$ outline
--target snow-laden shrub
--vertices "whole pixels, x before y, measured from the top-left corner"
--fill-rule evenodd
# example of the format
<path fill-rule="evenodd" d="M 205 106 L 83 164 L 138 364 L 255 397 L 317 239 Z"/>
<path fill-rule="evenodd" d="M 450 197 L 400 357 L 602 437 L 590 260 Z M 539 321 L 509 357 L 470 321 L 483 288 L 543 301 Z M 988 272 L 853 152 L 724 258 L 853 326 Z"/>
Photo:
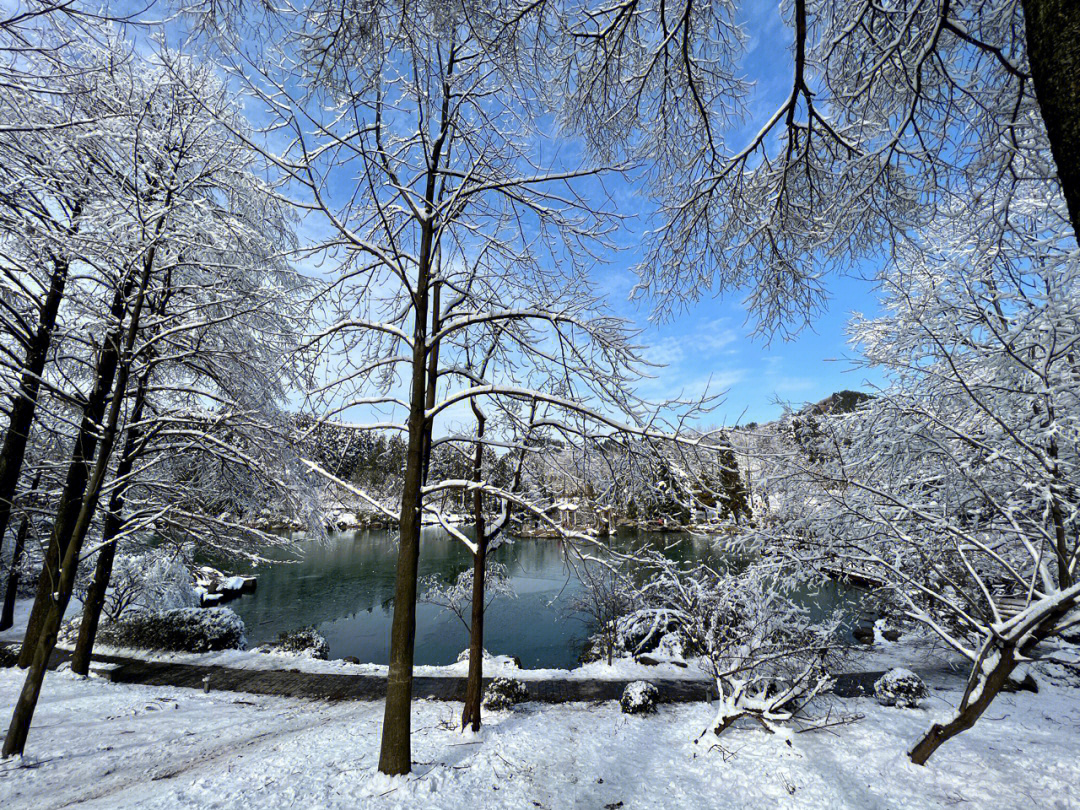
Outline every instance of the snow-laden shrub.
<path fill-rule="evenodd" d="M 634 656 L 654 651 L 669 632 L 677 630 L 680 625 L 674 612 L 663 607 L 640 609 L 619 618 L 616 623 L 616 645 Z"/>
<path fill-rule="evenodd" d="M 743 568 L 717 571 L 707 566 L 687 567 L 655 551 L 642 556 L 641 567 L 646 574 L 637 602 L 652 605 L 651 610 L 634 613 L 634 623 L 626 622 L 627 630 L 641 631 L 647 617 L 652 617 L 649 634 L 656 634 L 656 648 L 669 633 L 679 633 L 715 682 L 718 699 L 714 729 L 718 735 L 742 718 L 751 717 L 773 731 L 780 723 L 807 717 L 808 706 L 832 686 L 830 669 L 838 664 L 836 630 L 843 616 L 839 611 L 821 618 L 793 599 L 804 583 L 804 572 L 790 568 L 782 558 L 759 559 Z M 662 645 L 672 650 L 676 643 L 673 637 Z"/>
<path fill-rule="evenodd" d="M 276 642 L 264 646 L 260 648 L 263 652 L 290 655 L 318 660 L 327 660 L 329 655 L 329 645 L 325 638 L 313 627 L 306 627 L 290 631 L 282 632 Z"/>
<path fill-rule="evenodd" d="M 0 645 L 0 668 L 8 668 L 16 666 L 18 655 L 13 648 L 6 645 Z"/>
<path fill-rule="evenodd" d="M 874 685 L 874 694 L 881 705 L 895 706 L 902 708 L 917 707 L 927 693 L 925 685 L 919 676 L 906 668 L 893 668 L 884 674 Z"/>
<path fill-rule="evenodd" d="M 603 660 L 612 659 L 626 656 L 625 651 L 613 647 L 614 642 L 613 634 L 605 633 L 597 633 L 587 639 L 578 658 L 578 663 L 585 664 Z"/>
<path fill-rule="evenodd" d="M 620 699 L 620 706 L 623 713 L 630 714 L 649 714 L 655 712 L 659 694 L 657 687 L 649 682 L 640 680 L 632 682 L 626 686 Z"/>
<path fill-rule="evenodd" d="M 81 611 L 79 614 L 65 620 L 59 628 L 57 638 L 58 644 L 65 646 L 74 646 L 77 641 L 82 619 Z"/>
<path fill-rule="evenodd" d="M 640 656 L 654 653 L 665 658 L 683 659 L 689 650 L 691 643 L 687 636 L 681 632 L 679 618 L 664 606 L 639 609 L 617 617 L 601 625 L 598 632 L 588 639 L 579 657 L 579 663 L 585 664 L 598 660 Z"/>
<path fill-rule="evenodd" d="M 172 549 L 156 548 L 137 553 L 117 555 L 114 561 L 112 574 L 103 609 L 103 618 L 108 622 L 120 621 L 132 613 L 152 613 L 199 606 L 199 600 L 191 580 L 191 574 L 182 557 Z"/>
<path fill-rule="evenodd" d="M 491 710 L 507 709 L 528 699 L 528 691 L 524 683 L 514 678 L 500 678 L 493 679 L 484 692 L 483 703 L 484 708 Z"/>
<path fill-rule="evenodd" d="M 244 623 L 236 613 L 227 608 L 211 608 L 205 609 L 186 607 L 155 613 L 137 613 L 119 621 L 104 623 L 98 631 L 98 642 L 112 646 L 197 653 L 228 649 L 244 649 L 246 644 Z"/>
<path fill-rule="evenodd" d="M 460 663 L 468 661 L 470 657 L 470 651 L 467 647 L 458 655 L 456 661 Z M 482 653 L 482 659 L 485 661 L 492 659 L 493 657 L 490 652 L 483 648 Z"/>

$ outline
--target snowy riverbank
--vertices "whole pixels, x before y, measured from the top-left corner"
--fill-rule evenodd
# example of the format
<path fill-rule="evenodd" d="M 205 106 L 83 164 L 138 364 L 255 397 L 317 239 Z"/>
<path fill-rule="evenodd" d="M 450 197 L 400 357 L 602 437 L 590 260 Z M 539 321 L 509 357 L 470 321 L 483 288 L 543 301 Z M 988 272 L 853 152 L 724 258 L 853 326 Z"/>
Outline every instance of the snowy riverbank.
<path fill-rule="evenodd" d="M 660 708 L 658 715 L 644 718 L 622 716 L 616 704 L 526 705 L 518 711 L 489 714 L 478 736 L 456 732 L 457 704 L 418 702 L 413 710 L 415 774 L 393 779 L 376 774 L 381 703 L 325 703 L 155 687 L 116 685 L 94 678 L 82 681 L 66 673 L 49 673 L 24 760 L 0 763 L 0 806 L 14 810 L 69 806 L 108 808 L 366 808 L 627 808 L 790 808 L 1074 807 L 1072 795 L 1080 773 L 1080 690 L 1047 685 L 1037 694 L 1002 695 L 977 727 L 944 746 L 925 769 L 910 764 L 905 749 L 958 697 L 957 692 L 935 690 L 922 711 L 885 708 L 868 699 L 844 701 L 843 709 L 866 714 L 862 722 L 824 733 L 795 735 L 790 747 L 753 724 L 733 729 L 717 742 L 711 735 L 692 742 L 712 717 L 704 703 Z M 0 669 L 0 706 L 11 707 L 22 679 L 19 671 Z"/>

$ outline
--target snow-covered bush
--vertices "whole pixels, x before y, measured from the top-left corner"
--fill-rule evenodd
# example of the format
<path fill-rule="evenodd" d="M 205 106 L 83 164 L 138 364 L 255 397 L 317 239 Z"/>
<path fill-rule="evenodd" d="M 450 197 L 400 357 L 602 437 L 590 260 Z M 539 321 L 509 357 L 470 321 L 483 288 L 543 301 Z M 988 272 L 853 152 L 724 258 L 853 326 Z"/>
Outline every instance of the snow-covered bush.
<path fill-rule="evenodd" d="M 639 610 L 638 616 L 653 615 L 658 648 L 661 639 L 675 632 L 702 657 L 702 664 L 715 681 L 719 698 L 714 730 L 719 734 L 742 717 L 753 717 L 767 727 L 802 716 L 807 705 L 832 685 L 829 669 L 836 655 L 839 614 L 818 620 L 791 599 L 790 594 L 802 584 L 796 573 L 777 560 L 763 558 L 739 571 L 721 572 L 702 566 L 687 568 L 654 551 L 640 559 L 645 579 L 637 601 L 653 605 L 651 614 Z M 664 643 L 665 648 L 675 647 L 674 638 Z"/>
<path fill-rule="evenodd" d="M 605 659 L 609 665 L 615 658 L 632 654 L 624 648 L 619 631 L 620 619 L 633 613 L 635 592 L 631 578 L 624 572 L 602 564 L 585 562 L 576 569 L 583 588 L 568 605 L 571 616 L 585 619 L 593 631 L 578 659 L 582 664 Z"/>
<path fill-rule="evenodd" d="M 661 639 L 655 650 L 656 654 L 665 658 L 680 660 L 685 658 L 690 652 L 689 648 L 691 645 L 688 638 L 681 631 L 673 631 L 665 634 Z"/>
<path fill-rule="evenodd" d="M 620 699 L 621 712 L 628 714 L 649 714 L 655 712 L 659 694 L 657 687 L 649 682 L 640 680 L 632 682 L 626 686 Z"/>
<path fill-rule="evenodd" d="M 16 666 L 18 655 L 12 648 L 5 645 L 0 645 L 0 668 L 8 668 Z"/>
<path fill-rule="evenodd" d="M 517 656 L 499 655 L 494 655 L 485 649 L 482 652 L 482 659 L 484 663 L 484 670 L 488 672 L 491 667 L 500 668 L 508 668 L 521 669 L 522 665 L 520 660 Z M 469 661 L 469 649 L 465 649 L 458 655 L 456 660 L 460 663 Z"/>
<path fill-rule="evenodd" d="M 107 623 L 125 619 L 131 613 L 150 613 L 199 606 L 198 597 L 192 585 L 191 574 L 182 556 L 173 549 L 165 548 L 155 548 L 138 553 L 118 554 L 114 562 L 112 574 L 103 609 L 103 618 Z"/>
<path fill-rule="evenodd" d="M 636 610 L 629 614 L 618 619 L 616 623 L 616 636 L 617 646 L 632 655 L 639 655 L 652 652 L 657 649 L 665 636 L 679 629 L 679 620 L 673 611 L 666 607 L 650 607 Z"/>
<path fill-rule="evenodd" d="M 911 708 L 918 707 L 919 703 L 927 695 L 927 690 L 921 678 L 913 672 L 904 668 L 892 668 L 874 683 L 874 695 L 880 704 L 890 706 L 896 706 L 900 708 Z"/>
<path fill-rule="evenodd" d="M 306 627 L 290 631 L 282 632 L 276 642 L 261 646 L 260 650 L 267 653 L 284 654 L 319 660 L 327 660 L 329 655 L 329 646 L 325 638 L 313 627 Z"/>
<path fill-rule="evenodd" d="M 579 662 L 583 664 L 606 659 L 633 657 L 647 661 L 651 659 L 670 659 L 681 661 L 692 652 L 693 643 L 680 628 L 680 623 L 667 608 L 643 608 L 611 621 L 606 629 L 602 628 L 588 639 L 579 657 Z"/>
<path fill-rule="evenodd" d="M 877 580 L 897 609 L 967 660 L 968 687 L 949 718 L 934 725 L 910 751 L 912 762 L 923 765 L 941 744 L 975 725 L 1018 665 L 1040 658 L 1057 635 L 1073 626 L 1080 599 L 1076 562 L 1080 552 L 1080 391 L 1076 348 L 1080 343 L 1080 258 L 1062 199 L 1042 181 L 1010 185 L 1010 199 L 976 196 L 979 216 L 946 217 L 897 250 L 894 263 L 879 279 L 882 298 L 878 318 L 855 318 L 849 332 L 872 375 L 882 381 L 872 397 L 851 413 L 818 416 L 811 436 L 800 414 L 785 415 L 791 442 L 780 439 L 763 459 L 760 475 L 769 481 L 770 513 L 756 542 L 809 563 Z M 1004 209 L 1015 213 L 1014 226 L 1003 232 L 990 227 Z"/>
<path fill-rule="evenodd" d="M 112 646 L 197 653 L 228 649 L 244 649 L 246 644 L 244 623 L 236 613 L 227 608 L 211 608 L 205 609 L 186 607 L 155 613 L 136 613 L 118 621 L 103 623 L 98 632 L 98 642 Z"/>
<path fill-rule="evenodd" d="M 484 692 L 483 707 L 490 710 L 497 710 L 506 709 L 528 700 L 528 691 L 524 683 L 517 679 L 500 677 L 493 679 Z"/>

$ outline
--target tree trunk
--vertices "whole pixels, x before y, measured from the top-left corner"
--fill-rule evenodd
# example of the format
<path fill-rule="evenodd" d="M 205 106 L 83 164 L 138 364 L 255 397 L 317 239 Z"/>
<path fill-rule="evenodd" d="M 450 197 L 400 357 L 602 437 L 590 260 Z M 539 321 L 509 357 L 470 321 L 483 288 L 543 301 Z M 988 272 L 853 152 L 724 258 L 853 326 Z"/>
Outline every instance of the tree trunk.
<path fill-rule="evenodd" d="M 970 700 L 970 689 L 965 694 L 953 720 L 945 724 L 935 724 L 910 752 L 909 757 L 915 764 L 924 765 L 929 758 L 942 744 L 963 731 L 971 728 L 1002 689 L 1017 664 L 1014 648 L 1010 645 L 999 648 L 1000 659 L 988 675 L 980 676 L 978 692 L 974 700 Z"/>
<path fill-rule="evenodd" d="M 19 567 L 29 529 L 29 517 L 24 514 L 15 539 L 15 544 L 7 579 L 3 608 L 0 614 L 0 631 L 6 630 L 13 626 L 14 608 L 19 581 Z"/>
<path fill-rule="evenodd" d="M 462 729 L 469 725 L 475 733 L 481 724 L 482 679 L 483 675 L 483 626 L 485 607 L 484 600 L 487 543 L 486 530 L 483 511 L 483 493 L 478 487 L 473 494 L 473 510 L 477 550 L 474 556 L 474 563 L 470 630 L 469 667 L 465 700 L 462 717 Z M 477 483 L 482 482 L 483 437 L 485 421 L 484 417 L 473 402 L 473 410 L 477 418 L 477 441 L 474 455 L 473 480 Z"/>
<path fill-rule="evenodd" d="M 411 702 L 415 637 L 417 587 L 422 492 L 428 424 L 425 414 L 429 385 L 434 385 L 434 380 L 426 380 L 428 292 L 432 229 L 426 224 L 423 231 L 415 304 L 415 319 L 407 451 L 399 526 L 399 551 L 397 563 L 386 699 L 382 731 L 379 771 L 392 775 L 407 774 L 411 769 Z"/>
<path fill-rule="evenodd" d="M 23 688 L 18 699 L 2 752 L 3 757 L 22 754 L 49 660 L 55 648 L 58 632 L 73 591 L 81 549 L 94 517 L 116 437 L 132 360 L 132 352 L 138 332 L 140 317 L 154 262 L 155 249 L 151 247 L 144 262 L 123 346 L 116 345 L 117 359 L 116 390 L 111 400 L 108 417 L 102 427 L 100 444 L 93 470 L 79 505 L 77 516 L 68 535 L 68 542 L 62 558 L 56 590 L 45 602 L 39 630 L 36 637 L 27 636 L 21 652 L 25 654 L 32 637 L 31 661 Z"/>
<path fill-rule="evenodd" d="M 103 545 L 97 556 L 94 577 L 84 602 L 82 618 L 77 641 L 71 662 L 71 672 L 84 676 L 88 675 L 93 651 L 93 647 L 100 621 L 111 576 L 116 550 L 116 544 L 113 540 L 122 524 L 118 512 L 113 512 L 110 507 L 103 535 Z"/>
<path fill-rule="evenodd" d="M 3 608 L 0 614 L 0 632 L 13 626 L 14 610 L 19 581 L 19 566 L 28 535 L 30 523 L 28 514 L 24 514 L 17 533 L 6 585 Z M 40 482 L 42 472 L 38 471 L 26 502 L 31 502 Z"/>
<path fill-rule="evenodd" d="M 30 430 L 34 419 L 42 375 L 50 347 L 59 305 L 62 298 L 68 274 L 68 261 L 58 259 L 54 261 L 50 287 L 40 309 L 38 327 L 28 345 L 19 387 L 13 396 L 9 423 L 0 454 L 0 552 L 10 518 L 15 493 L 21 473 Z"/>
<path fill-rule="evenodd" d="M 418 367 L 414 361 L 412 405 L 408 423 L 409 435 L 399 527 L 399 545 L 391 633 L 390 654 L 379 766 L 381 772 L 392 775 L 405 774 L 411 770 L 410 711 L 414 654 L 421 498 L 424 434 L 424 367 L 422 359 Z M 416 348 L 423 352 L 422 340 Z"/>
<path fill-rule="evenodd" d="M 1080 242 L 1080 4 L 1075 0 L 1023 0 L 1028 55 L 1035 92 L 1047 131 L 1052 152 L 1075 235 Z"/>
<path fill-rule="evenodd" d="M 18 698 L 3 748 L 2 757 L 22 755 L 48 663 L 53 653 L 62 620 L 73 591 L 81 546 L 92 519 L 107 464 L 107 456 L 104 447 L 95 467 L 94 479 L 83 500 L 74 532 L 63 559 L 56 591 L 46 606 L 39 632 L 32 648 L 31 661 L 23 687 Z M 115 433 L 115 423 L 111 429 Z"/>
<path fill-rule="evenodd" d="M 436 208 L 443 154 L 450 131 L 451 78 L 455 63 L 456 46 L 451 42 L 443 81 L 439 133 L 432 142 L 424 193 L 425 216 L 417 221 L 420 231 L 416 284 L 412 294 L 414 315 L 412 373 L 409 403 L 408 442 L 400 518 L 400 534 L 391 635 L 390 656 L 379 765 L 379 772 L 391 775 L 407 774 L 411 769 L 411 702 L 415 636 L 417 581 L 423 479 L 428 448 L 427 433 L 430 427 L 426 414 L 429 400 L 433 403 L 438 376 L 429 378 L 427 364 L 431 347 L 427 346 L 429 306 L 433 285 L 437 288 L 439 279 L 431 277 L 436 250 L 435 237 L 440 228 Z M 435 309 L 430 315 L 436 324 L 440 313 Z"/>
<path fill-rule="evenodd" d="M 1009 680 L 1012 672 L 1020 661 L 1030 659 L 1031 652 L 1038 644 L 1054 634 L 1059 622 L 1077 606 L 1077 597 L 1073 595 L 1060 601 L 1044 614 L 1028 620 L 1034 622 L 1027 626 L 1016 626 L 1011 628 L 1012 637 L 1025 639 L 1018 651 L 1015 642 L 998 641 L 980 656 L 973 668 L 974 678 L 970 679 L 954 719 L 947 724 L 935 724 L 908 755 L 915 764 L 923 765 L 940 745 L 963 731 L 972 727 Z M 988 674 L 985 667 L 990 655 L 999 656 Z"/>
<path fill-rule="evenodd" d="M 122 333 L 119 325 L 124 315 L 126 294 L 131 288 L 117 291 L 111 309 L 111 313 L 118 325 L 106 335 L 95 371 L 95 384 L 86 402 L 56 517 L 45 554 L 45 558 L 18 663 L 23 668 L 30 666 L 36 639 L 41 630 L 45 613 L 55 591 L 60 564 L 65 555 L 74 525 L 80 510 L 89 475 L 89 468 L 97 448 L 99 429 L 116 374 Z"/>
<path fill-rule="evenodd" d="M 111 495 L 102 536 L 102 547 L 98 554 L 94 577 L 86 597 L 79 633 L 71 664 L 72 671 L 83 676 L 88 674 L 95 639 L 109 584 L 116 551 L 116 538 L 122 526 L 122 515 L 127 487 L 126 477 L 131 474 L 142 433 L 138 426 L 142 416 L 149 376 L 149 371 L 140 378 L 130 418 L 130 425 L 122 454 L 115 476 L 116 487 Z"/>

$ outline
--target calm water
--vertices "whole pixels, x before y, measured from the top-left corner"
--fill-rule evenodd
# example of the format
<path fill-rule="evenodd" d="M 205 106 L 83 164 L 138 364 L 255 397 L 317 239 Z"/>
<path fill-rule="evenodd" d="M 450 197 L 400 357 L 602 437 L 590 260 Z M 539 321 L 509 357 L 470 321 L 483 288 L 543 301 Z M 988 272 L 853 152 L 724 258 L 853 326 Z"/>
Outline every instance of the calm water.
<path fill-rule="evenodd" d="M 257 574 L 258 591 L 228 603 L 245 621 L 249 644 L 254 645 L 275 639 L 283 631 L 314 625 L 328 641 L 331 659 L 355 655 L 362 662 L 387 663 L 397 550 L 395 534 L 386 530 L 335 534 L 323 541 L 299 542 L 294 549 L 270 548 L 263 554 L 283 563 L 225 567 L 229 572 Z M 488 606 L 485 625 L 485 647 L 494 654 L 518 655 L 525 667 L 573 667 L 591 627 L 569 607 L 583 587 L 566 565 L 563 546 L 558 540 L 521 540 L 497 549 L 492 556 L 507 567 L 517 598 L 498 597 Z M 432 665 L 452 664 L 468 643 L 466 628 L 451 612 L 423 603 L 417 609 L 416 664 Z M 448 583 L 472 565 L 469 550 L 439 528 L 424 530 L 420 554 L 420 576 L 435 574 Z M 667 554 L 675 559 L 717 562 L 722 558 L 712 539 L 689 535 L 648 535 L 630 531 L 609 542 L 621 548 L 648 543 L 668 549 Z M 814 595 L 813 601 L 829 608 L 841 595 L 831 592 Z"/>

